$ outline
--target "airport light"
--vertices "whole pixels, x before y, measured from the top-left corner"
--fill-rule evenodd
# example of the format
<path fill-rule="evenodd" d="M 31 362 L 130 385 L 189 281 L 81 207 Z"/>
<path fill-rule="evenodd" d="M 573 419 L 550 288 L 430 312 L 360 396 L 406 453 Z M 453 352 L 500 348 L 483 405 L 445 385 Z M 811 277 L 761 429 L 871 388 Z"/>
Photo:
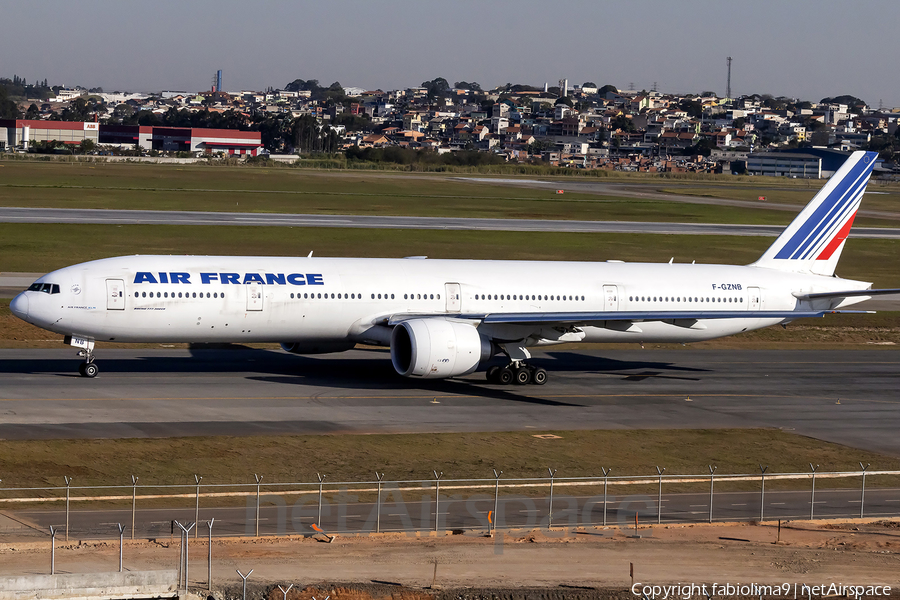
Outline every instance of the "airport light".
<path fill-rule="evenodd" d="M 859 463 L 862 473 L 861 497 L 860 504 L 860 518 L 863 518 L 864 514 L 865 488 L 866 476 L 870 463 L 867 463 L 864 467 L 861 461 Z"/>

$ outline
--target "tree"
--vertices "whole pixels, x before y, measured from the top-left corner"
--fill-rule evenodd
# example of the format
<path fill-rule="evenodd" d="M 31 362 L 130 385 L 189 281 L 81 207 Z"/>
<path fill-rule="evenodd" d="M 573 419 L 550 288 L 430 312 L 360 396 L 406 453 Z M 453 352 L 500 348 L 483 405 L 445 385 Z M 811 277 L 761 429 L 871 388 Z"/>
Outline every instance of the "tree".
<path fill-rule="evenodd" d="M 4 86 L 0 86 L 0 118 L 7 119 L 16 119 L 20 117 L 20 112 L 16 103 L 8 99 L 7 92 Z"/>
<path fill-rule="evenodd" d="M 562 104 L 566 105 L 571 108 L 574 107 L 574 103 L 572 99 L 570 97 L 566 96 L 566 97 L 559 98 L 556 100 L 554 105 L 557 106 Z"/>
<path fill-rule="evenodd" d="M 451 88 L 447 80 L 442 77 L 438 77 L 432 80 L 423 82 L 422 87 L 426 88 L 427 94 L 429 98 L 446 97 L 449 93 Z"/>
<path fill-rule="evenodd" d="M 598 91 L 599 95 L 603 96 L 610 92 L 618 94 L 618 88 L 613 85 L 608 84 L 601 87 Z"/>
<path fill-rule="evenodd" d="M 94 141 L 90 139 L 85 139 L 79 144 L 79 148 L 82 154 L 86 154 L 94 150 L 96 146 Z"/>
<path fill-rule="evenodd" d="M 287 91 L 306 91 L 315 92 L 319 90 L 320 88 L 318 80 L 312 79 L 311 80 L 295 79 L 295 80 L 286 85 L 284 89 Z"/>
<path fill-rule="evenodd" d="M 582 84 L 582 88 L 588 87 L 591 88 L 595 88 L 598 86 L 593 82 L 586 82 Z"/>
<path fill-rule="evenodd" d="M 453 87 L 457 89 L 466 89 L 474 91 L 482 91 L 481 86 L 476 82 L 459 81 L 454 83 Z"/>
<path fill-rule="evenodd" d="M 25 115 L 25 119 L 32 120 L 38 119 L 40 116 L 40 111 L 36 104 L 32 103 L 27 110 Z"/>

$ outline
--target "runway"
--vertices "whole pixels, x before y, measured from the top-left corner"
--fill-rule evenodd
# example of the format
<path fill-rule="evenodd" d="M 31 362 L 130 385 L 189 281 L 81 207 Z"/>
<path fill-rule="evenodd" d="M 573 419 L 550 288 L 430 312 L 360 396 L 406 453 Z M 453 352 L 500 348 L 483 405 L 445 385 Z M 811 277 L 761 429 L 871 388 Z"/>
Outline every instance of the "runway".
<path fill-rule="evenodd" d="M 554 350 L 537 354 L 533 362 L 551 372 L 547 386 L 503 386 L 487 384 L 481 372 L 456 380 L 416 381 L 394 375 L 387 351 L 357 350 L 335 355 L 303 357 L 272 350 L 98 350 L 99 376 L 93 380 L 78 377 L 75 350 L 0 350 L 0 439 L 160 437 L 210 435 L 504 431 L 515 430 L 774 427 L 849 446 L 900 456 L 900 398 L 900 354 L 887 350 L 856 351 L 650 350 L 624 348 L 609 350 Z"/>
<path fill-rule="evenodd" d="M 94 209 L 64 209 L 0 207 L 0 223 L 37 223 L 177 225 L 205 225 L 354 228 L 383 229 L 423 229 L 578 233 L 606 233 L 759 236 L 777 237 L 785 227 L 766 225 L 614 221 L 596 221 L 433 217 L 243 213 Z M 865 239 L 900 239 L 900 228 L 857 228 L 851 230 L 850 237 Z"/>

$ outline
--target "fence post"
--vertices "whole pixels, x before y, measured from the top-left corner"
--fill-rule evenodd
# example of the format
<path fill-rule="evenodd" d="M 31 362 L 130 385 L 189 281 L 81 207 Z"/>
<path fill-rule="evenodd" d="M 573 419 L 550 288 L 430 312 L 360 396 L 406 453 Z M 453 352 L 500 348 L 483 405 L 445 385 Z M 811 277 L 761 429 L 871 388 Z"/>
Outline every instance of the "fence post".
<path fill-rule="evenodd" d="M 287 588 L 287 589 L 284 588 L 280 585 L 277 586 L 279 589 L 283 594 L 283 600 L 287 600 L 287 595 L 290 590 L 293 586 L 293 584 L 290 584 Z"/>
<path fill-rule="evenodd" d="M 184 562 L 182 571 L 184 575 L 184 585 L 185 595 L 187 594 L 189 582 L 188 578 L 189 572 L 189 532 L 195 527 L 196 522 L 192 523 L 186 528 L 177 521 L 174 522 L 183 532 L 183 550 L 182 557 Z"/>
<path fill-rule="evenodd" d="M 242 574 L 241 571 L 236 569 L 237 572 L 242 579 L 243 581 L 243 600 L 246 600 L 246 586 L 247 580 L 254 570 L 252 568 L 247 574 L 247 575 Z"/>
<path fill-rule="evenodd" d="M 864 518 L 864 511 L 865 489 L 866 476 L 870 463 L 868 463 L 864 466 L 860 461 L 859 463 L 861 468 L 862 474 L 861 498 L 860 503 L 860 518 Z"/>
<path fill-rule="evenodd" d="M 119 564 L 119 573 L 123 572 L 123 544 L 124 532 L 125 528 L 119 523 L 117 523 L 120 535 L 120 541 Z"/>
<path fill-rule="evenodd" d="M 67 543 L 69 540 L 69 516 L 70 512 L 69 508 L 70 502 L 70 487 L 73 477 L 63 476 L 66 484 L 66 498 L 65 521 L 65 539 Z"/>
<path fill-rule="evenodd" d="M 660 524 L 661 522 L 661 507 L 662 485 L 662 476 L 666 469 L 665 467 L 661 469 L 658 465 L 656 468 L 658 473 L 658 484 L 657 523 Z"/>
<path fill-rule="evenodd" d="M 758 464 L 761 471 L 761 491 L 760 514 L 760 522 L 762 523 L 764 520 L 764 509 L 765 487 L 765 474 L 769 466 L 764 467 L 760 464 Z"/>
<path fill-rule="evenodd" d="M 717 469 L 717 465 L 716 467 L 709 465 L 708 466 L 710 473 L 710 489 L 709 512 L 709 523 L 712 523 L 713 519 L 714 490 L 714 474 Z"/>
<path fill-rule="evenodd" d="M 376 533 L 380 533 L 380 519 L 381 503 L 382 481 L 385 474 L 383 473 L 379 474 L 376 470 L 377 487 L 378 489 L 377 493 L 376 512 Z"/>
<path fill-rule="evenodd" d="M 253 474 L 256 480 L 256 500 L 255 527 L 256 533 L 255 537 L 259 537 L 260 517 L 260 483 L 263 477 L 263 476 L 257 474 Z"/>
<path fill-rule="evenodd" d="M 608 478 L 611 468 L 605 468 L 601 467 L 604 477 L 604 489 L 603 512 L 603 526 L 605 527 L 607 524 L 607 500 Z"/>
<path fill-rule="evenodd" d="M 499 473 L 496 469 L 492 469 L 495 479 L 495 494 L 493 516 L 489 523 L 489 528 L 492 537 L 496 526 L 496 521 L 498 517 L 499 493 L 499 485 L 500 477 L 503 473 L 502 469 Z"/>
<path fill-rule="evenodd" d="M 49 528 L 51 535 L 51 563 L 50 574 L 53 575 L 55 574 L 55 545 L 56 529 L 51 525 Z"/>
<path fill-rule="evenodd" d="M 133 541 L 135 534 L 135 524 L 136 502 L 136 489 L 137 485 L 138 477 L 131 474 L 133 491 L 132 498 L 132 503 L 131 526 L 131 538 Z"/>
<path fill-rule="evenodd" d="M 809 463 L 810 469 L 812 473 L 811 497 L 810 504 L 810 521 L 814 520 L 814 513 L 815 491 L 815 482 L 816 470 L 820 467 L 816 464 L 814 468 L 812 464 L 813 463 Z"/>
<path fill-rule="evenodd" d="M 548 469 L 550 480 L 550 491 L 548 511 L 548 529 L 552 528 L 552 508 L 553 504 L 554 482 L 555 473 L 557 472 L 557 469 L 552 469 L 548 467 Z"/>
<path fill-rule="evenodd" d="M 434 531 L 437 532 L 438 530 L 439 516 L 439 486 L 440 480 L 443 475 L 442 470 L 439 475 L 436 470 L 433 470 L 434 475 L 436 484 L 435 514 L 435 518 Z"/>
<path fill-rule="evenodd" d="M 215 518 L 211 518 L 207 523 L 209 532 L 208 543 L 208 591 L 212 591 L 212 530 Z"/>
<path fill-rule="evenodd" d="M 202 476 L 195 475 L 196 487 L 196 493 L 195 516 L 195 523 L 199 523 L 199 509 L 200 487 L 200 481 L 202 480 Z M 195 540 L 198 534 L 198 528 L 195 532 Z"/>
<path fill-rule="evenodd" d="M 318 500 L 317 520 L 316 525 L 321 528 L 322 527 L 321 518 L 322 499 L 323 489 L 323 483 L 327 475 L 320 475 L 317 471 L 317 477 L 319 481 Z"/>

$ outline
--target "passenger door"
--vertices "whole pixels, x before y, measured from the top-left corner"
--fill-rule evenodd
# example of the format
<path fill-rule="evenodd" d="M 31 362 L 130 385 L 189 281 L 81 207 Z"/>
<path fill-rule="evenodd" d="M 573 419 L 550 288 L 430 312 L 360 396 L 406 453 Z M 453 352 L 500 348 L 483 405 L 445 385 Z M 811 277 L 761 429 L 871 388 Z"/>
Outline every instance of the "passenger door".
<path fill-rule="evenodd" d="M 107 310 L 124 310 L 125 306 L 124 287 L 124 280 L 118 279 L 106 279 L 107 295 Z"/>
<path fill-rule="evenodd" d="M 616 285 L 603 285 L 604 307 L 603 311 L 609 312 L 618 311 L 618 291 Z"/>
<path fill-rule="evenodd" d="M 461 303 L 461 287 L 459 283 L 445 283 L 446 307 L 446 312 L 451 313 L 457 313 L 462 311 Z"/>
<path fill-rule="evenodd" d="M 263 285 L 258 283 L 250 283 L 245 286 L 247 289 L 247 311 L 263 311 L 263 298 L 264 294 L 263 289 Z"/>

